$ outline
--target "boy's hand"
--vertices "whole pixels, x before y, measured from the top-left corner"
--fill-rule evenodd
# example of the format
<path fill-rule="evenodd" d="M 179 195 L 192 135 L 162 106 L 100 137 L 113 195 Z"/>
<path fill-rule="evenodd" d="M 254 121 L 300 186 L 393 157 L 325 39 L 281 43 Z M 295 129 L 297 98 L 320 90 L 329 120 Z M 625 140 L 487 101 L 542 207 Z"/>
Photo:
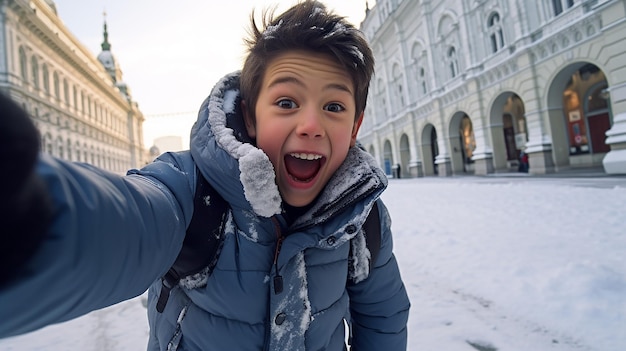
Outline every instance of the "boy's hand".
<path fill-rule="evenodd" d="M 36 128 L 25 111 L 4 94 L 0 92 L 0 161 L 3 165 L 0 175 L 0 287 L 7 283 L 32 256 L 42 240 L 51 218 L 52 208 L 46 188 L 41 179 L 33 172 L 39 151 L 39 134 Z"/>

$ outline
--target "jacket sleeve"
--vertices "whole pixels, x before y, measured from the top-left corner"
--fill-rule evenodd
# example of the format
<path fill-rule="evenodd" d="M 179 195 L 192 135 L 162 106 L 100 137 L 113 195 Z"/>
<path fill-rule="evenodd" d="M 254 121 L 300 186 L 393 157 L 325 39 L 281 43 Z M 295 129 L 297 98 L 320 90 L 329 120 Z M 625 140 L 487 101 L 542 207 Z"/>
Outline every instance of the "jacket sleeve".
<path fill-rule="evenodd" d="M 0 160 L 2 160 L 2 170 L 0 174 L 0 288 L 14 278 L 16 271 L 15 267 L 20 267 L 28 261 L 36 251 L 42 239 L 45 229 L 49 226 L 52 215 L 52 206 L 47 195 L 44 184 L 34 171 L 40 147 L 40 135 L 32 120 L 25 110 L 0 91 Z"/>
<path fill-rule="evenodd" d="M 53 323 L 62 322 L 141 294 L 172 265 L 181 247 L 187 224 L 190 220 L 193 209 L 193 192 L 187 172 L 195 174 L 193 170 L 186 169 L 173 157 L 166 155 L 164 160 L 154 162 L 140 171 L 129 172 L 126 176 L 116 175 L 89 165 L 67 162 L 42 154 L 36 166 L 37 175 L 43 180 L 53 204 L 53 217 L 42 242 L 34 255 L 0 291 L 0 338 L 29 332 Z"/>
<path fill-rule="evenodd" d="M 352 350 L 358 351 L 379 350 L 398 351 L 407 349 L 407 326 L 410 304 L 393 251 L 393 243 L 390 227 L 391 221 L 387 210 L 382 201 L 378 199 L 378 204 L 381 221 L 381 246 L 378 258 L 368 278 L 358 283 L 347 285 L 350 298 L 350 308 L 352 323 Z"/>

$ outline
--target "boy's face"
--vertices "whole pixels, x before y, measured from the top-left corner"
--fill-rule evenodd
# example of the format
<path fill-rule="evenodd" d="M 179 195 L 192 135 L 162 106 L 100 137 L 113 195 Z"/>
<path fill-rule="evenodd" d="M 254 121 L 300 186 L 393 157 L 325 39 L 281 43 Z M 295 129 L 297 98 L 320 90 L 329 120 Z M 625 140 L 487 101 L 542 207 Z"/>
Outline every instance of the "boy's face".
<path fill-rule="evenodd" d="M 354 145 L 363 114 L 355 121 L 355 91 L 350 75 L 329 56 L 306 51 L 291 51 L 282 54 L 271 60 L 265 72 L 255 110 L 256 119 L 252 121 L 252 116 L 245 117 L 248 134 L 256 140 L 256 145 L 266 153 L 274 166 L 279 190 L 284 201 L 293 206 L 306 206 L 314 200 L 347 156 L 349 148 Z"/>

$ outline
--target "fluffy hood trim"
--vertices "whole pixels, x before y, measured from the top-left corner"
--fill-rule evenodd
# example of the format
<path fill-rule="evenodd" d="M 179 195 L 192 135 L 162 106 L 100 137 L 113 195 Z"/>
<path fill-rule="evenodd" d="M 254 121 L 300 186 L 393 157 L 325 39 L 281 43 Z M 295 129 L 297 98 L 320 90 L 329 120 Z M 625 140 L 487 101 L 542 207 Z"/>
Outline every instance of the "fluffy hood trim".
<path fill-rule="evenodd" d="M 191 152 L 203 175 L 218 189 L 230 189 L 243 187 L 243 193 L 252 210 L 259 216 L 270 217 L 281 212 L 281 198 L 275 180 L 275 173 L 272 163 L 264 152 L 253 145 L 247 135 L 240 106 L 241 100 L 239 89 L 239 72 L 234 72 L 221 79 L 213 89 L 210 95 L 201 106 L 198 119 L 192 129 L 191 140 Z M 236 196 L 236 192 L 230 192 L 221 195 L 228 201 L 232 203 L 232 196 Z M 234 175 L 238 176 L 239 184 L 222 184 L 231 182 Z M 223 163 L 219 165 L 208 164 L 206 160 Z"/>
<path fill-rule="evenodd" d="M 200 108 L 198 119 L 192 128 L 191 139 L 191 154 L 203 175 L 229 203 L 238 207 L 250 209 L 259 216 L 269 217 L 282 212 L 282 200 L 276 183 L 274 167 L 266 154 L 255 146 L 247 134 L 241 108 L 241 97 L 239 87 L 240 71 L 225 76 L 218 82 Z M 346 158 L 319 196 L 313 207 L 299 221 L 301 226 L 316 225 L 345 210 L 352 204 L 370 196 L 368 207 L 387 185 L 387 177 L 377 165 L 374 158 L 360 147 L 356 146 L 350 149 Z"/>

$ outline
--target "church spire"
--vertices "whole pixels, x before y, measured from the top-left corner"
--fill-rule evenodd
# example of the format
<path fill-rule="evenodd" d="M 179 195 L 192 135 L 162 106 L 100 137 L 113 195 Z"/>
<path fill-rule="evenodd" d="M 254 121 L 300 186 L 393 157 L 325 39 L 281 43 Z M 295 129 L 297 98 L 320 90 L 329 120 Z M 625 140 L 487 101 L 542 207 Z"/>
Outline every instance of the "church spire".
<path fill-rule="evenodd" d="M 110 51 L 111 46 L 109 42 L 108 41 L 108 35 L 106 19 L 106 11 L 103 12 L 104 22 L 104 33 L 103 31 L 104 40 L 101 45 L 102 50 L 105 51 Z"/>
<path fill-rule="evenodd" d="M 104 20 L 104 29 L 103 33 L 104 39 L 101 45 L 102 50 L 97 58 L 98 60 L 103 66 L 111 78 L 114 84 L 127 96 L 127 89 L 124 84 L 122 80 L 122 73 L 111 50 L 111 45 L 108 39 L 108 30 L 106 20 L 106 11 L 103 12 Z"/>

